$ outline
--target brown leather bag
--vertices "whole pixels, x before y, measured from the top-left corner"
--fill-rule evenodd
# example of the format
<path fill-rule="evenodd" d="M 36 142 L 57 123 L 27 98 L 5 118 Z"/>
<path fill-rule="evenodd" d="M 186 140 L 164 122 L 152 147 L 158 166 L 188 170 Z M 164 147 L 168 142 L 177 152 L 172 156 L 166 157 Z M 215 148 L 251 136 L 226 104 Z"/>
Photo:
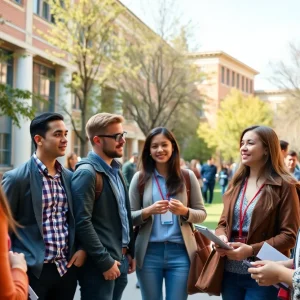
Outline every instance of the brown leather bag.
<path fill-rule="evenodd" d="M 205 264 L 209 256 L 211 251 L 210 245 L 211 241 L 199 232 L 195 230 L 191 223 L 191 229 L 195 238 L 197 246 L 197 249 L 191 262 L 187 286 L 188 294 L 202 293 L 202 291 L 195 286 Z M 187 207 L 191 207 L 190 204 L 190 194 L 191 186 L 189 174 L 188 170 L 183 169 L 182 172 L 183 176 L 184 176 L 187 193 Z"/>
<path fill-rule="evenodd" d="M 211 295 L 219 296 L 221 292 L 224 269 L 225 258 L 220 256 L 214 249 L 209 256 L 196 283 L 196 287 L 202 291 L 202 292 L 207 293 Z"/>

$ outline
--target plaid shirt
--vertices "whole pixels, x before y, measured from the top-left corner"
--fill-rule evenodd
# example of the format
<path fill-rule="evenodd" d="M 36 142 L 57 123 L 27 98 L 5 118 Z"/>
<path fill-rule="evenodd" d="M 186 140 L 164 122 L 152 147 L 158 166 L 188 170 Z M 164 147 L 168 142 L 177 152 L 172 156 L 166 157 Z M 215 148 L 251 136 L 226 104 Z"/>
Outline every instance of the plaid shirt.
<path fill-rule="evenodd" d="M 61 174 L 62 168 L 57 160 L 55 165 L 57 172 L 53 177 L 49 175 L 46 167 L 37 157 L 35 153 L 33 157 L 41 174 L 43 179 L 42 196 L 43 229 L 43 237 L 45 245 L 45 254 L 44 263 L 55 263 L 60 276 L 63 276 L 67 271 L 68 237 L 68 225 L 67 221 L 68 211 L 68 207 L 67 196 L 61 181 Z"/>

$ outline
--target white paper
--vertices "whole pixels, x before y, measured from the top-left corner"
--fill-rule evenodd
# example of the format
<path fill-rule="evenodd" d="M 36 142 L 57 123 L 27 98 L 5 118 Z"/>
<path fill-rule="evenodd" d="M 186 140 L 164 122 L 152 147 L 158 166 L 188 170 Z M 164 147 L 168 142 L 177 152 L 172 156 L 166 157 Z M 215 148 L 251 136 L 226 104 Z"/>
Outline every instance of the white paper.
<path fill-rule="evenodd" d="M 272 246 L 265 242 L 264 243 L 262 247 L 259 252 L 258 251 L 257 258 L 259 258 L 261 260 L 279 261 L 285 261 L 290 259 L 284 255 L 276 249 L 272 247 Z M 273 285 L 278 288 L 281 287 L 288 289 L 289 287 L 288 285 L 284 283 L 280 283 L 280 285 Z"/>
<path fill-rule="evenodd" d="M 168 225 L 173 224 L 173 217 L 171 212 L 169 211 L 168 210 L 165 214 L 161 214 L 161 224 L 164 225 Z"/>
<path fill-rule="evenodd" d="M 28 296 L 30 300 L 37 300 L 38 298 L 38 297 L 32 288 L 29 286 L 28 293 L 29 291 L 29 295 Z"/>
<path fill-rule="evenodd" d="M 257 256 L 260 260 L 264 260 L 279 261 L 285 261 L 290 259 L 284 255 L 280 252 L 267 243 L 265 241 L 262 247 L 258 253 Z"/>

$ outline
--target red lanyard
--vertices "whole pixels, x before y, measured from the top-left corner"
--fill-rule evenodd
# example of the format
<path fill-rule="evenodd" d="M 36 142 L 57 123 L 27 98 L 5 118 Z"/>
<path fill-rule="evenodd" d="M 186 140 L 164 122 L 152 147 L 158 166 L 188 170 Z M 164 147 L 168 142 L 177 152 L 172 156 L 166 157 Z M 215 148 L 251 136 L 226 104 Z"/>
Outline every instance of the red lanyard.
<path fill-rule="evenodd" d="M 159 191 L 163 201 L 164 200 L 165 200 L 164 196 L 161 189 L 160 185 L 158 181 L 158 179 L 156 175 L 154 175 L 155 180 Z M 170 198 L 169 192 L 166 196 L 166 199 L 169 200 L 170 199 L 169 196 Z"/>
<path fill-rule="evenodd" d="M 244 186 L 241 200 L 240 204 L 239 219 L 239 236 L 241 239 L 242 235 L 242 229 L 243 223 L 245 219 L 246 213 L 248 209 L 251 204 L 255 199 L 257 196 L 261 191 L 265 185 L 264 183 L 258 190 L 252 199 L 248 203 L 245 209 L 244 214 L 242 211 L 245 194 L 247 187 L 248 182 L 248 178 L 246 178 Z"/>

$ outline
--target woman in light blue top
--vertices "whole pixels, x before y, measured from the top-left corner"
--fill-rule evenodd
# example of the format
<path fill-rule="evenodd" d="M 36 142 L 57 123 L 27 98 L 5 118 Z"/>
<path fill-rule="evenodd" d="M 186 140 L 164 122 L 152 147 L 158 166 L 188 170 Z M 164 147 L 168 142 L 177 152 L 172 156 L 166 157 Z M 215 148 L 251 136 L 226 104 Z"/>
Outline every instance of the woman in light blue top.
<path fill-rule="evenodd" d="M 205 220 L 206 214 L 198 181 L 193 172 L 187 170 L 191 184 L 190 199 L 190 207 L 187 207 L 187 193 L 183 174 L 180 168 L 180 157 L 178 145 L 172 133 L 165 128 L 160 127 L 152 130 L 146 139 L 142 155 L 142 168 L 141 172 L 136 173 L 132 180 L 129 192 L 132 212 L 133 224 L 140 227 L 136 242 L 137 275 L 140 285 L 143 300 L 162 300 L 162 283 L 165 278 L 166 292 L 166 299 L 187 300 L 187 284 L 190 262 L 197 248 L 195 240 L 189 223 L 200 223 Z"/>

